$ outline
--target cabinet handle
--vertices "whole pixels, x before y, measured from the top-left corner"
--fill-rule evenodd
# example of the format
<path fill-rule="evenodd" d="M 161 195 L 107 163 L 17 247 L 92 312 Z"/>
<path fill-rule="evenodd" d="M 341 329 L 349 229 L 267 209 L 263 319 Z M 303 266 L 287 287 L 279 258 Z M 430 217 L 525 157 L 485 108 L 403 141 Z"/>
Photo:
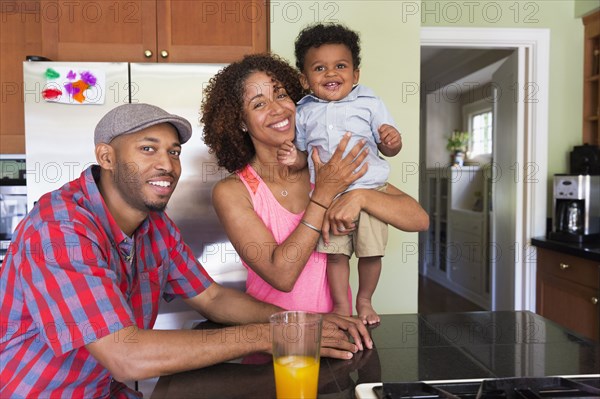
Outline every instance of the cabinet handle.
<path fill-rule="evenodd" d="M 162 58 L 167 58 L 169 54 L 168 53 L 166 50 L 162 50 L 160 54 Z"/>
<path fill-rule="evenodd" d="M 559 267 L 561 270 L 565 270 L 571 267 L 567 264 L 561 262 L 559 265 Z"/>
<path fill-rule="evenodd" d="M 593 305 L 597 305 L 599 300 L 598 299 L 597 297 L 592 297 L 590 300 Z"/>
<path fill-rule="evenodd" d="M 144 52 L 144 56 L 147 58 L 151 58 L 153 54 L 154 53 L 150 50 L 145 50 Z"/>

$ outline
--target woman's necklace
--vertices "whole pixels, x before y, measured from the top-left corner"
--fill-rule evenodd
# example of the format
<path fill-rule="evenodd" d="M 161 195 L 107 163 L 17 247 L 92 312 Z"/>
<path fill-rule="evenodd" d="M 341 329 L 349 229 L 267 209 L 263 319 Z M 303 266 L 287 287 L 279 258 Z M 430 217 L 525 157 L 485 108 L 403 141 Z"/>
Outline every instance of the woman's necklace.
<path fill-rule="evenodd" d="M 274 179 L 273 178 L 273 183 L 274 183 L 280 187 L 282 188 L 281 193 L 280 191 L 281 196 L 286 197 L 288 196 L 288 192 L 286 188 L 280 183 L 274 181 Z"/>
<path fill-rule="evenodd" d="M 269 168 L 267 169 L 271 172 L 268 174 L 269 178 L 268 181 L 272 182 L 283 189 L 280 192 L 281 196 L 286 197 L 289 195 L 288 191 L 284 185 L 280 183 L 275 181 L 275 174 L 273 168 Z M 256 172 L 260 174 L 262 174 L 258 171 L 261 169 L 259 163 L 257 162 L 256 161 L 254 165 L 252 165 Z M 267 179 L 263 178 L 263 181 L 267 181 Z"/>

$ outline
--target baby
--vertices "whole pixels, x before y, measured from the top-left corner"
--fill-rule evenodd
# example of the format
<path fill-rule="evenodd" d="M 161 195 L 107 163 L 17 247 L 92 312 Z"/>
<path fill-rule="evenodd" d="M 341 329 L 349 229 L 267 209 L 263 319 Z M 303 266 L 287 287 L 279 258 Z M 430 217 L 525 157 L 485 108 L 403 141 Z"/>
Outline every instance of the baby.
<path fill-rule="evenodd" d="M 314 166 L 307 154 L 317 147 L 322 162 L 328 161 L 346 132 L 352 132 L 352 139 L 346 148 L 350 149 L 359 140 L 366 140 L 368 172 L 347 189 L 373 189 L 385 191 L 390 168 L 387 162 L 379 156 L 379 151 L 386 156 L 395 156 L 402 148 L 401 135 L 395 127 L 392 117 L 381 100 L 369 88 L 358 85 L 360 69 L 360 40 L 357 33 L 339 24 L 316 24 L 302 30 L 295 42 L 296 65 L 302 74 L 301 81 L 303 87 L 312 93 L 299 100 L 297 108 L 295 143 L 287 142 L 280 147 L 278 158 L 280 163 L 296 168 L 304 168 L 308 162 L 314 184 Z M 327 274 L 334 305 L 334 312 L 343 315 L 352 315 L 351 300 L 348 295 L 349 261 L 353 252 L 358 258 L 359 286 L 356 302 L 357 313 L 366 325 L 381 321 L 370 301 L 377 285 L 387 242 L 387 225 L 365 212 L 361 212 L 359 219 L 348 235 L 334 235 L 327 244 L 321 237 L 317 250 L 328 254 Z M 346 231 L 343 226 L 338 226 L 337 231 Z"/>

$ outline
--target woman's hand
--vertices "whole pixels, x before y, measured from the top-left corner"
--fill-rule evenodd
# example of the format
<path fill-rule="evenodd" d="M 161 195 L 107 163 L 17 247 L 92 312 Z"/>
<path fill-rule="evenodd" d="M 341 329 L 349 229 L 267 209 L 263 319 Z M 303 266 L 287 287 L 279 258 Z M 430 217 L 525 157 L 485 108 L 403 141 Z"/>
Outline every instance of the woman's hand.
<path fill-rule="evenodd" d="M 348 359 L 352 358 L 354 353 L 361 351 L 365 348 L 370 349 L 374 347 L 368 331 L 364 324 L 359 320 L 355 318 L 336 315 L 336 314 L 323 314 L 323 323 L 321 347 L 321 356 L 343 359 Z M 355 343 L 349 341 L 348 336 L 350 336 Z"/>
<path fill-rule="evenodd" d="M 358 189 L 347 192 L 335 199 L 326 213 L 322 228 L 324 242 L 329 242 L 330 234 L 341 235 L 351 233 L 357 229 L 360 212 L 364 211 L 384 222 L 402 231 L 410 232 L 425 231 L 429 226 L 429 217 L 419 203 L 410 196 L 388 183 L 385 192 L 372 189 Z"/>
<path fill-rule="evenodd" d="M 313 198 L 320 203 L 326 205 L 330 204 L 336 195 L 346 190 L 349 185 L 364 175 L 368 169 L 368 165 L 363 162 L 368 153 L 368 149 L 363 149 L 366 143 L 363 139 L 351 149 L 347 155 L 343 158 L 343 154 L 351 137 L 351 133 L 347 132 L 342 139 L 331 158 L 326 164 L 322 164 L 317 150 L 313 150 L 311 155 L 315 168 L 315 188 L 313 194 Z"/>
<path fill-rule="evenodd" d="M 348 234 L 356 230 L 360 212 L 364 208 L 361 201 L 364 197 L 357 195 L 360 191 L 356 190 L 352 190 L 342 195 L 333 201 L 326 214 L 322 229 L 323 240 L 327 243 L 329 243 L 330 232 L 336 235 L 343 235 Z"/>

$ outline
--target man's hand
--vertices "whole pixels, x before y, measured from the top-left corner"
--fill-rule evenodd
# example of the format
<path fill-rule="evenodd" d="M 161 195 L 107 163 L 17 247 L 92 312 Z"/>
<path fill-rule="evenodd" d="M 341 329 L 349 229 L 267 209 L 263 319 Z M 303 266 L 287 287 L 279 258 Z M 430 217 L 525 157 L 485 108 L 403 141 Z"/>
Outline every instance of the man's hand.
<path fill-rule="evenodd" d="M 367 329 L 361 321 L 355 318 L 349 317 L 345 317 L 333 314 L 323 314 L 323 324 L 321 348 L 321 356 L 343 359 L 348 359 L 352 358 L 354 353 L 361 351 L 365 348 L 372 349 L 373 344 Z M 349 337 L 351 337 L 354 342 L 350 342 Z"/>
<path fill-rule="evenodd" d="M 378 146 L 379 151 L 386 156 L 393 156 L 399 153 L 402 147 L 402 140 L 401 135 L 397 129 L 391 125 L 383 124 L 378 129 L 380 136 L 381 143 Z"/>

